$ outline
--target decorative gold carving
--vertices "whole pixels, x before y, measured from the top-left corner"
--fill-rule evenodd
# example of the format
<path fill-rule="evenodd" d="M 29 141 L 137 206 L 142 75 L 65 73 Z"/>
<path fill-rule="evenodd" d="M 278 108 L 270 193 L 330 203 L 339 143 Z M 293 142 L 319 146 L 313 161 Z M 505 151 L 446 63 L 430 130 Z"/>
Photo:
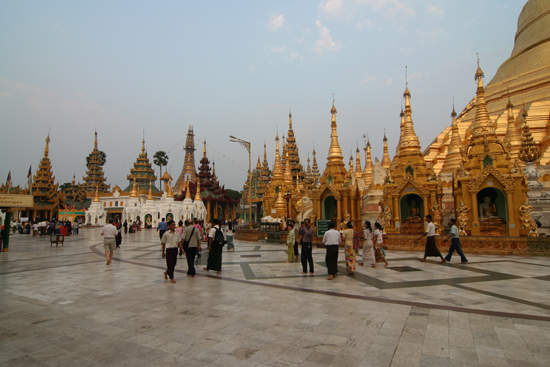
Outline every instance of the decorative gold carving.
<path fill-rule="evenodd" d="M 468 185 L 470 190 L 476 191 L 480 189 L 481 185 L 489 175 L 493 175 L 497 181 L 503 185 L 505 189 L 513 189 L 515 184 L 514 180 L 510 177 L 504 175 L 490 164 L 481 172 L 481 174 L 470 181 Z"/>

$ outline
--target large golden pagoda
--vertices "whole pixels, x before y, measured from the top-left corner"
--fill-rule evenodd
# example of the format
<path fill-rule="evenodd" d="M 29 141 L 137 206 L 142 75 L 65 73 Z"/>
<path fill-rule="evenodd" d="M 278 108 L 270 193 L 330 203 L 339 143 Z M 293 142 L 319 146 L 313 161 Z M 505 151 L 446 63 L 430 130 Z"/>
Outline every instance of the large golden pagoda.
<path fill-rule="evenodd" d="M 501 64 L 495 75 L 485 88 L 486 111 L 493 124 L 496 135 L 504 142 L 505 148 L 511 141 L 510 157 L 514 162 L 518 152 L 517 134 L 521 129 L 523 122 L 521 116 L 524 111 L 528 112 L 531 132 L 542 153 L 539 163 L 542 167 L 550 162 L 550 62 L 550 1 L 528 0 L 519 16 L 513 51 L 509 58 Z M 435 171 L 439 173 L 449 152 L 451 130 L 448 126 L 434 140 L 424 153 L 426 161 L 433 164 Z M 465 145 L 473 133 L 473 125 L 476 115 L 476 96 L 457 117 L 457 123 L 461 139 Z M 516 131 L 510 131 L 513 127 L 509 120 L 517 115 L 513 122 Z M 510 105 L 510 100 L 516 107 Z"/>

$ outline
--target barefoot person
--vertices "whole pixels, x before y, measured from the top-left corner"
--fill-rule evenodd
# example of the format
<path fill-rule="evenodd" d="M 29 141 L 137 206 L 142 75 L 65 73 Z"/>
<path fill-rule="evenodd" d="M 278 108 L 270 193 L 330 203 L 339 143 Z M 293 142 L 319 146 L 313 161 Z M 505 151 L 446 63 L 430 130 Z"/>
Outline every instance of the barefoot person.
<path fill-rule="evenodd" d="M 294 262 L 294 250 L 295 238 L 294 223 L 291 221 L 289 221 L 287 227 L 288 232 L 287 233 L 287 255 L 288 253 L 287 263 L 291 263 Z"/>
<path fill-rule="evenodd" d="M 376 239 L 376 244 L 374 245 L 375 259 L 375 263 L 383 262 L 386 264 L 383 266 L 388 266 L 388 263 L 385 257 L 385 254 L 383 250 L 383 230 L 381 225 L 377 222 L 375 222 L 375 229 L 374 236 Z M 375 267 L 374 265 L 373 263 L 373 267 Z"/>
<path fill-rule="evenodd" d="M 202 269 L 206 271 L 213 270 L 217 271 L 217 274 L 221 274 L 222 268 L 222 253 L 224 244 L 223 235 L 219 226 L 220 224 L 219 219 L 213 219 L 214 226 L 210 229 L 208 236 L 208 249 L 209 253 L 207 262 L 207 266 Z"/>
<path fill-rule="evenodd" d="M 324 234 L 323 238 L 323 242 L 326 247 L 326 256 L 325 260 L 329 275 L 327 280 L 331 280 L 335 278 L 338 271 L 337 269 L 338 253 L 339 246 L 341 239 L 340 232 L 335 230 L 336 224 L 333 220 L 328 224 L 329 230 Z"/>
<path fill-rule="evenodd" d="M 103 227 L 101 233 L 104 237 L 104 244 L 105 256 L 107 261 L 106 265 L 110 265 L 112 261 L 113 255 L 116 248 L 116 237 L 119 231 L 113 224 L 113 220 L 111 217 L 108 224 Z"/>
<path fill-rule="evenodd" d="M 171 283 L 175 283 L 174 274 L 174 270 L 177 263 L 178 250 L 183 251 L 182 244 L 182 240 L 179 232 L 175 231 L 175 221 L 171 220 L 167 223 L 168 231 L 164 233 L 161 239 L 162 249 L 162 257 L 167 259 L 166 260 L 167 269 L 164 273 L 165 280 L 166 279 L 170 278 Z"/>
<path fill-rule="evenodd" d="M 370 221 L 365 222 L 364 236 L 365 240 L 363 246 L 363 251 L 362 255 L 363 261 L 360 265 L 366 266 L 367 263 L 374 268 L 376 263 L 374 252 L 373 237 L 373 233 Z"/>
<path fill-rule="evenodd" d="M 425 236 L 427 236 L 424 256 L 421 261 L 424 262 L 426 261 L 426 257 L 430 256 L 433 257 L 439 257 L 441 260 L 441 264 L 444 264 L 446 261 L 442 256 L 436 245 L 435 237 L 436 231 L 434 223 L 432 221 L 432 215 L 426 215 L 427 226 L 426 233 L 420 236 L 417 240 L 418 241 Z"/>
<path fill-rule="evenodd" d="M 451 245 L 448 253 L 445 258 L 446 261 L 450 262 L 452 255 L 455 250 L 460 255 L 461 259 L 461 263 L 467 263 L 468 261 L 464 254 L 462 250 L 462 246 L 459 239 L 459 231 L 456 225 L 456 221 L 454 218 L 450 218 L 448 223 L 451 227 L 451 232 L 449 236 L 443 241 L 446 242 L 451 238 Z"/>

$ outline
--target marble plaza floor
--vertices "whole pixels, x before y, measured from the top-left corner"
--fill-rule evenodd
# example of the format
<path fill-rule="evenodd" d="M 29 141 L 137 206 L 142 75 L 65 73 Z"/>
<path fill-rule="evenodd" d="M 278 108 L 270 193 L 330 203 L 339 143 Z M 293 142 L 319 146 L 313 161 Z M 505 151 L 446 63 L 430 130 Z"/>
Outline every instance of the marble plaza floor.
<path fill-rule="evenodd" d="M 340 251 L 339 276 L 327 282 L 323 249 L 314 249 L 315 276 L 301 275 L 301 264 L 287 263 L 286 246 L 261 243 L 236 242 L 236 252 L 223 253 L 223 274 L 218 276 L 199 270 L 195 278 L 187 278 L 184 257 L 177 261 L 175 285 L 163 279 L 164 264 L 156 231 L 149 230 L 126 236 L 111 265 L 106 265 L 99 229 L 83 229 L 80 235 L 67 237 L 63 247 L 50 247 L 49 239 L 16 234 L 11 237 L 9 252 L 0 254 L 0 366 L 375 366 L 550 366 L 550 258 L 509 256 L 467 255 L 469 263 L 462 265 L 456 254 L 450 264 L 441 265 L 436 260 L 420 263 L 421 253 L 387 251 L 390 267 L 359 268 L 354 276 L 346 276 L 344 254 Z"/>

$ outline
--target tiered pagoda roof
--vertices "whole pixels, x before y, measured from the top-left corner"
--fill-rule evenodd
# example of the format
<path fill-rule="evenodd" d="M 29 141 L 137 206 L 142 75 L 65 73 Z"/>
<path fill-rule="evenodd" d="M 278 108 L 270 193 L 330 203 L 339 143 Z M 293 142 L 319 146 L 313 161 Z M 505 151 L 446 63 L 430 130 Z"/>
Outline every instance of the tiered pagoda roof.
<path fill-rule="evenodd" d="M 142 193 L 146 194 L 149 189 L 149 182 L 156 182 L 157 178 L 150 162 L 145 148 L 145 142 L 143 139 L 142 144 L 142 150 L 136 161 L 130 171 L 130 173 L 127 177 L 129 184 L 123 192 L 131 192 L 135 184 L 135 189 L 138 193 Z M 158 194 L 161 192 L 153 185 L 152 192 Z"/>
<path fill-rule="evenodd" d="M 288 158 L 290 162 L 290 167 L 291 171 L 292 179 L 294 183 L 302 181 L 305 177 L 305 175 L 302 164 L 300 163 L 300 159 L 297 145 L 292 126 L 292 115 L 289 110 L 289 127 L 287 137 L 286 151 L 283 153 L 288 155 Z"/>
<path fill-rule="evenodd" d="M 179 193 L 185 190 L 185 181 L 193 181 L 193 182 L 197 180 L 197 175 L 195 165 L 195 160 L 194 156 L 195 152 L 194 133 L 193 126 L 189 126 L 185 146 L 184 148 L 185 152 L 185 156 L 184 163 L 182 171 L 177 180 L 174 187 L 174 192 Z"/>
<path fill-rule="evenodd" d="M 46 140 L 46 144 L 43 157 L 40 162 L 39 167 L 34 176 L 30 192 L 34 197 L 35 205 L 33 209 L 36 210 L 53 210 L 60 204 L 60 195 L 58 191 L 59 184 L 55 183 L 55 178 L 52 172 L 52 166 L 49 157 L 49 146 L 50 138 L 48 133 Z"/>
<path fill-rule="evenodd" d="M 106 179 L 102 168 L 101 153 L 98 148 L 97 132 L 96 130 L 95 135 L 94 147 L 91 153 L 86 172 L 86 176 L 83 177 L 84 183 L 81 184 L 81 186 L 86 192 L 93 193 L 97 189 L 101 192 L 109 192 L 110 186 L 105 183 Z"/>

